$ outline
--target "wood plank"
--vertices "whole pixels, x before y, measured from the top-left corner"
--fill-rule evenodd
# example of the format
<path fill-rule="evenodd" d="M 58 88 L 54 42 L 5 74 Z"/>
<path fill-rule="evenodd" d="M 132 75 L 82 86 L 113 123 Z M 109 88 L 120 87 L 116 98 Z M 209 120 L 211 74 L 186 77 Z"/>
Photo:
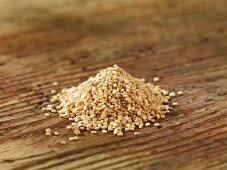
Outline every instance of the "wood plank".
<path fill-rule="evenodd" d="M 227 44 L 227 0 L 193 0 L 189 1 L 173 0 L 142 0 L 138 1 L 132 0 L 120 1 L 116 0 L 100 1 L 60 0 L 51 1 L 39 0 L 35 1 L 23 0 L 16 2 L 12 0 L 1 0 L 0 5 L 0 135 L 0 169 L 7 170 L 79 169 L 83 170 L 146 169 L 180 169 L 197 170 L 208 169 L 221 170 L 227 169 Z M 96 135 L 85 132 L 79 141 L 71 142 L 64 146 L 58 143 L 71 135 L 66 129 L 67 121 L 56 117 L 45 118 L 41 111 L 41 107 L 47 104 L 51 95 L 50 90 L 54 88 L 59 91 L 63 88 L 79 84 L 102 69 L 113 64 L 117 64 L 136 77 L 146 78 L 150 82 L 154 76 L 158 76 L 162 79 L 159 83 L 161 87 L 171 90 L 184 90 L 184 95 L 175 99 L 180 105 L 162 121 L 163 128 L 159 129 L 150 127 L 141 129 L 141 136 L 135 136 L 129 132 L 123 137 L 117 137 L 110 134 L 100 134 Z M 60 137 L 44 137 L 44 131 L 48 126 L 62 133 Z M 53 87 L 53 81 L 59 82 L 59 86 Z"/>

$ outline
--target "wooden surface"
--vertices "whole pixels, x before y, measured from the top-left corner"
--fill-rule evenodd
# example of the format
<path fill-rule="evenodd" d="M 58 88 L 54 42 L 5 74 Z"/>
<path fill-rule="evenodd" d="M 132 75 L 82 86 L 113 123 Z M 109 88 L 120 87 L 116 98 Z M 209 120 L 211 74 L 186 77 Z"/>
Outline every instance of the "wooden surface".
<path fill-rule="evenodd" d="M 72 169 L 81 170 L 132 170 L 136 169 L 153 170 L 179 169 L 190 170 L 199 170 L 206 169 L 227 170 L 227 0 L 221 0 L 123 0 L 96 0 L 57 0 L 53 1 L 39 0 L 34 1 L 28 0 L 0 0 L 0 7 L 0 149 L 0 170 L 68 170 Z M 45 118 L 41 112 L 41 107 L 47 104 L 51 89 L 59 89 L 78 84 L 101 69 L 114 64 L 117 64 L 136 77 L 145 78 L 150 81 L 154 76 L 158 76 L 162 79 L 158 84 L 167 89 L 184 91 L 184 95 L 175 99 L 180 105 L 162 121 L 163 129 L 157 129 L 152 127 L 140 129 L 141 135 L 135 137 L 132 133 L 128 133 L 123 137 L 117 137 L 110 134 L 91 134 L 86 131 L 78 142 L 69 142 L 64 146 L 58 143 L 71 135 L 64 129 L 68 122 L 58 117 Z M 44 130 L 48 127 L 61 132 L 61 137 L 44 137 Z M 60 82 L 56 88 L 51 85 L 54 81 Z"/>

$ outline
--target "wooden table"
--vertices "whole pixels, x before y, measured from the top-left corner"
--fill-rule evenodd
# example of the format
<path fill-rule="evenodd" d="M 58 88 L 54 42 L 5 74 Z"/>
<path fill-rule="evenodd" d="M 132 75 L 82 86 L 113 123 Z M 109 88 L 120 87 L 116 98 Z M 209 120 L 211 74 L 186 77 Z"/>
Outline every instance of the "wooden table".
<path fill-rule="evenodd" d="M 226 170 L 227 166 L 227 0 L 221 0 L 123 0 L 95 0 L 56 0 L 52 1 L 40 0 L 35 1 L 27 0 L 0 0 L 0 7 L 1 11 L 0 16 L 0 170 L 67 170 L 71 169 L 80 170 L 117 170 L 121 169 L 126 170 L 142 169 L 147 170 L 166 170 L 170 169 L 199 170 L 205 169 Z M 52 88 L 59 91 L 64 87 L 68 87 L 79 84 L 102 69 L 117 64 L 136 77 L 145 78 L 150 82 L 154 76 L 158 76 L 162 79 L 158 84 L 164 88 L 176 91 L 180 90 L 184 91 L 184 95 L 173 100 L 181 104 L 161 122 L 164 128 L 159 129 L 152 127 L 140 129 L 141 135 L 135 137 L 132 133 L 128 133 L 123 137 L 118 137 L 111 134 L 91 134 L 85 131 L 79 141 L 68 142 L 66 146 L 58 143 L 73 134 L 65 129 L 67 121 L 56 116 L 46 118 L 40 109 L 48 103 Z M 60 136 L 48 137 L 44 135 L 44 130 L 49 127 L 60 132 Z M 60 84 L 56 86 L 51 85 L 56 80 Z"/>

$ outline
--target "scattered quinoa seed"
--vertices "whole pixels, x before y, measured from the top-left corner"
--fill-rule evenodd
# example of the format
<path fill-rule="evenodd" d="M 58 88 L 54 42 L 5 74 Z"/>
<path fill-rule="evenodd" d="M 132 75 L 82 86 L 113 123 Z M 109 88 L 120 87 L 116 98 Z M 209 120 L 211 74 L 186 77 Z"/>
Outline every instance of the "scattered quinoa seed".
<path fill-rule="evenodd" d="M 60 135 L 59 134 L 59 132 L 55 131 L 53 134 L 56 136 Z"/>
<path fill-rule="evenodd" d="M 118 134 L 118 129 L 114 129 L 113 134 L 116 135 Z"/>
<path fill-rule="evenodd" d="M 48 104 L 46 110 L 50 110 L 49 111 L 53 108 L 53 105 L 49 104 L 49 106 Z"/>
<path fill-rule="evenodd" d="M 107 130 L 102 130 L 102 133 L 107 133 Z"/>
<path fill-rule="evenodd" d="M 124 133 L 120 132 L 116 135 L 119 136 L 123 136 L 123 134 Z"/>
<path fill-rule="evenodd" d="M 165 90 L 160 91 L 164 94 L 162 95 L 168 95 L 170 93 L 166 90 Z"/>
<path fill-rule="evenodd" d="M 156 82 L 160 80 L 160 78 L 158 77 L 154 77 L 153 80 L 153 82 Z"/>
<path fill-rule="evenodd" d="M 178 95 L 182 95 L 184 93 L 182 91 L 178 91 L 177 93 Z"/>
<path fill-rule="evenodd" d="M 146 124 L 145 122 L 145 126 L 148 127 L 151 125 L 148 121 Z"/>
<path fill-rule="evenodd" d="M 170 97 L 175 97 L 176 95 L 176 93 L 172 92 L 170 93 L 169 94 Z"/>
<path fill-rule="evenodd" d="M 66 143 L 66 141 L 61 141 L 60 144 L 65 145 Z"/>
<path fill-rule="evenodd" d="M 71 141 L 79 140 L 79 137 L 77 136 L 73 136 L 75 137 L 69 137 L 68 140 Z"/>
<path fill-rule="evenodd" d="M 140 80 L 144 82 L 147 80 L 143 78 Z"/>
<path fill-rule="evenodd" d="M 79 140 L 79 137 L 78 136 L 74 136 L 74 140 Z"/>
<path fill-rule="evenodd" d="M 74 137 L 69 137 L 68 139 L 69 141 L 73 141 L 74 139 Z"/>
<path fill-rule="evenodd" d="M 154 127 L 160 127 L 162 126 L 158 123 L 154 123 Z"/>
<path fill-rule="evenodd" d="M 58 85 L 58 82 L 52 82 L 54 83 L 51 85 L 56 86 Z"/>
<path fill-rule="evenodd" d="M 51 132 L 52 132 L 50 128 L 46 128 L 48 129 L 45 129 L 45 135 L 47 136 L 51 136 Z"/>
<path fill-rule="evenodd" d="M 139 135 L 141 133 L 137 132 L 134 132 L 134 135 Z"/>
<path fill-rule="evenodd" d="M 50 128 L 46 128 L 48 129 L 45 129 L 46 134 L 47 133 L 51 133 L 51 129 Z"/>
<path fill-rule="evenodd" d="M 165 118 L 165 115 L 161 115 L 161 118 Z"/>
<path fill-rule="evenodd" d="M 55 90 L 51 90 L 52 95 L 53 94 L 56 94 L 58 92 Z"/>
<path fill-rule="evenodd" d="M 143 128 L 143 124 L 141 124 L 140 123 L 139 128 Z"/>
<path fill-rule="evenodd" d="M 175 106 L 180 105 L 176 102 L 173 102 L 172 105 Z"/>
<path fill-rule="evenodd" d="M 51 115 L 48 113 L 43 114 L 47 117 L 49 117 Z"/>
<path fill-rule="evenodd" d="M 53 113 L 54 113 L 58 112 L 54 109 L 49 110 Z"/>
<path fill-rule="evenodd" d="M 57 100 L 52 98 L 50 101 L 52 103 L 53 103 Z"/>

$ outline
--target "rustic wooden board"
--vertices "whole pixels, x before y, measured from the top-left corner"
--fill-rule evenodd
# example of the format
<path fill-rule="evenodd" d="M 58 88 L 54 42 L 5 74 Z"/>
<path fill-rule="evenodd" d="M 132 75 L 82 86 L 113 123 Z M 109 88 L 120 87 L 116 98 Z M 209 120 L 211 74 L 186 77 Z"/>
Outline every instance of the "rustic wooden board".
<path fill-rule="evenodd" d="M 221 0 L 141 0 L 137 1 L 129 0 L 122 1 L 118 0 L 99 1 L 87 0 L 57 0 L 53 1 L 39 0 L 34 1 L 26 0 L 1 0 L 0 5 L 1 12 L 0 17 L 0 170 L 33 170 L 54 169 L 108 170 L 123 169 L 127 170 L 138 169 L 170 169 L 175 170 L 179 169 L 194 170 L 210 169 L 221 170 L 227 169 L 227 0 Z M 180 105 L 162 121 L 163 129 L 158 129 L 151 127 L 139 130 L 142 135 L 134 136 L 131 132 L 122 137 L 117 137 L 110 134 L 100 134 L 96 135 L 85 132 L 78 142 L 69 142 L 64 146 L 58 143 L 71 135 L 64 129 L 68 122 L 57 117 L 45 118 L 41 112 L 41 107 L 47 104 L 51 89 L 55 88 L 59 90 L 64 87 L 75 85 L 85 80 L 99 70 L 113 64 L 117 64 L 136 77 L 145 78 L 150 81 L 155 76 L 159 76 L 162 80 L 158 83 L 163 87 L 170 90 L 183 90 L 185 94 L 175 99 Z M 61 137 L 44 137 L 44 129 L 50 127 L 61 132 Z M 52 86 L 53 81 L 60 82 L 56 88 Z"/>

